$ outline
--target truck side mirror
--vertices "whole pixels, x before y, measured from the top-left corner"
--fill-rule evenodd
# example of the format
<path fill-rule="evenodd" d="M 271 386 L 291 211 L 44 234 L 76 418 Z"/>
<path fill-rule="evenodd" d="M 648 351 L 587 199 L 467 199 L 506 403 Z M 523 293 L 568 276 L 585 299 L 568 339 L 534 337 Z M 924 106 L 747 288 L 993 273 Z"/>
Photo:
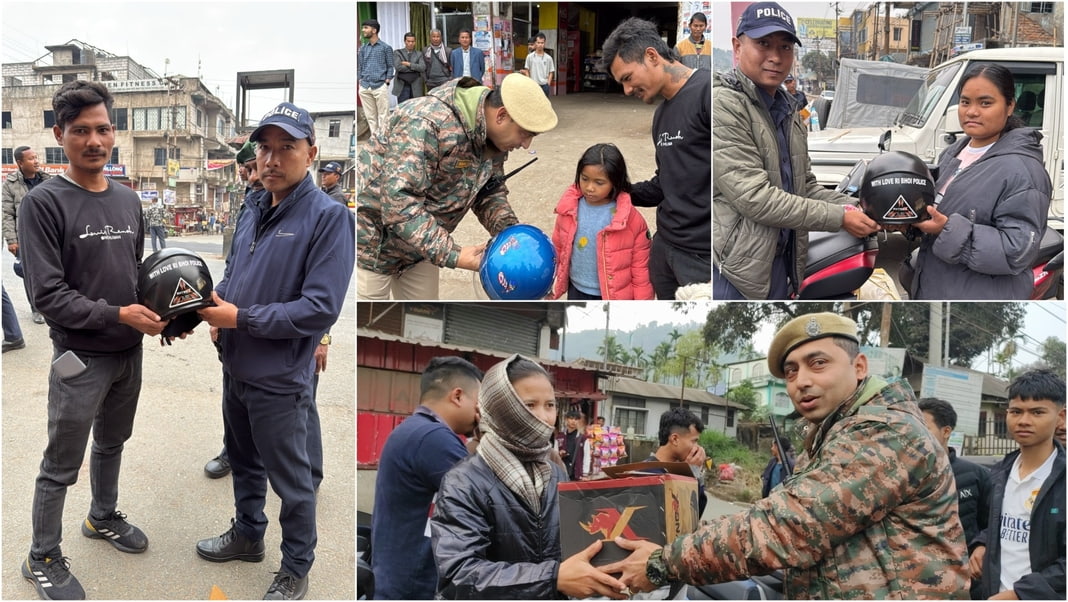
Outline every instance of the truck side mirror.
<path fill-rule="evenodd" d="M 878 141 L 878 148 L 883 152 L 887 152 L 890 147 L 890 143 L 892 135 L 892 130 L 886 130 L 880 137 Z"/>

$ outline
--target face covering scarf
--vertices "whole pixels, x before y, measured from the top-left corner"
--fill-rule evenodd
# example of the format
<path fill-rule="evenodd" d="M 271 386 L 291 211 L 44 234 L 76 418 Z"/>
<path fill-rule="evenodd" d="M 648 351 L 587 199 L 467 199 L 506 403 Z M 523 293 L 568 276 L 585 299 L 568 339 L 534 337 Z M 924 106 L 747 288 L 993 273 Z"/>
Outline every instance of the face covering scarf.
<path fill-rule="evenodd" d="M 516 392 L 507 376 L 507 366 L 518 359 L 526 359 L 516 354 L 492 367 L 484 376 L 479 397 L 481 417 L 480 428 L 483 433 L 476 453 L 484 460 L 499 480 L 534 512 L 540 512 L 542 497 L 552 472 L 549 456 L 551 448 L 550 439 L 553 433 L 552 427 L 540 421 L 526 407 Z"/>

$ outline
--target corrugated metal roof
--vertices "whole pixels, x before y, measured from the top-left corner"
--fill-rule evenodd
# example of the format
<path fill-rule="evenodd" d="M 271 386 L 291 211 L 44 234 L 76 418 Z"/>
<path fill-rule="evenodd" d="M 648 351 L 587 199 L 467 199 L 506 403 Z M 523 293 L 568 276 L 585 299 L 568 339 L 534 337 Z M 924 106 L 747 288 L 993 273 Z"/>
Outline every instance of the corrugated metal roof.
<path fill-rule="evenodd" d="M 611 377 L 606 380 L 606 391 L 668 400 L 678 400 L 680 395 L 680 386 L 653 383 L 625 377 Z M 730 401 L 723 397 L 712 394 L 702 389 L 688 387 L 682 392 L 685 401 L 695 403 L 739 409 L 747 409 L 744 405 Z"/>

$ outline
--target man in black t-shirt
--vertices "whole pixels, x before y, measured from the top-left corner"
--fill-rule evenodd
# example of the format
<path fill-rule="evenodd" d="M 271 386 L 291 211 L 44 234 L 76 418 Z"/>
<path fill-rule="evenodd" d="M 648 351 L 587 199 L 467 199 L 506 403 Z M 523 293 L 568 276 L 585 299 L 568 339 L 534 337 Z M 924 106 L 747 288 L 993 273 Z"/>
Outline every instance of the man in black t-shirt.
<path fill-rule="evenodd" d="M 650 278 L 658 299 L 675 299 L 678 287 L 695 284 L 701 290 L 690 292 L 690 298 L 710 297 L 711 263 L 711 71 L 691 69 L 676 60 L 677 56 L 662 39 L 654 23 L 631 17 L 621 23 L 606 40 L 603 50 L 603 62 L 615 80 L 623 86 L 625 94 L 635 96 L 650 105 L 660 96 L 665 99 L 655 111 L 652 132 L 656 161 L 656 173 L 651 180 L 634 184 L 630 195 L 635 206 L 657 206 L 657 229 L 653 241 L 649 264 Z"/>

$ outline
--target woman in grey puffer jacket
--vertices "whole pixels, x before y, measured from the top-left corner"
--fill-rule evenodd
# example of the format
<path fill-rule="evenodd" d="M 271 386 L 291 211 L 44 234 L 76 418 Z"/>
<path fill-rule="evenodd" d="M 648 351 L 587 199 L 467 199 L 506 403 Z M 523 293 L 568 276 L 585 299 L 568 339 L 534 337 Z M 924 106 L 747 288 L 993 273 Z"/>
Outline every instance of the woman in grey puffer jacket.
<path fill-rule="evenodd" d="M 932 219 L 913 225 L 924 233 L 916 263 L 910 296 L 914 299 L 1028 299 L 1033 286 L 1032 266 L 1044 231 L 1052 193 L 1052 185 L 1043 163 L 1041 133 L 1032 128 L 1023 127 L 1020 118 L 1011 115 L 1015 107 L 1013 76 L 1005 67 L 995 64 L 973 66 L 963 77 L 959 90 L 958 118 L 967 137 L 943 151 L 939 161 L 937 208 L 928 208 Z"/>

